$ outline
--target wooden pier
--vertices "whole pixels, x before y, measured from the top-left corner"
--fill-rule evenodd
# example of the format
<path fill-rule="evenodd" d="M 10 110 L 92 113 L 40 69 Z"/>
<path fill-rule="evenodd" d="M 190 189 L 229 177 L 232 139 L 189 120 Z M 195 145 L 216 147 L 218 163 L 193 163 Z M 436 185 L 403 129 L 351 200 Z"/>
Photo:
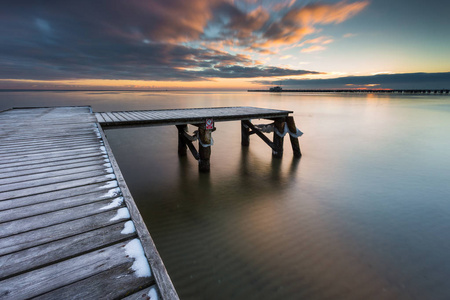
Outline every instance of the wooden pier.
<path fill-rule="evenodd" d="M 212 140 L 211 134 L 215 129 L 215 122 L 240 120 L 243 147 L 249 146 L 250 136 L 255 133 L 270 146 L 275 157 L 282 157 L 284 134 L 289 133 L 294 155 L 301 156 L 298 140 L 299 132 L 289 111 L 244 107 L 173 110 L 108 112 L 94 114 L 89 107 L 55 107 L 51 108 L 29 108 L 11 109 L 0 113 L 0 299 L 179 299 L 176 292 L 122 175 L 107 141 L 102 128 L 165 125 L 176 125 L 178 132 L 178 155 L 186 155 L 188 148 L 199 161 L 200 171 L 209 171 Z M 250 119 L 269 119 L 272 123 L 262 126 L 253 124 Z M 193 125 L 197 129 L 193 135 L 188 134 L 188 125 Z M 274 131 L 272 141 L 263 132 Z M 199 151 L 193 144 L 197 139 Z"/>
<path fill-rule="evenodd" d="M 347 93 L 354 93 L 367 94 L 371 93 L 380 94 L 416 94 L 439 95 L 450 95 L 450 89 L 356 89 L 358 88 L 352 89 L 283 89 L 279 89 L 255 90 L 248 90 L 248 92 L 263 92 L 278 93 L 282 92 L 289 93 Z"/>
<path fill-rule="evenodd" d="M 0 299 L 26 299 L 30 298 L 47 299 L 179 299 L 123 178 L 102 131 L 89 107 L 66 107 L 57 108 L 13 109 L 0 113 Z"/>
<path fill-rule="evenodd" d="M 208 108 L 132 111 L 100 112 L 95 114 L 99 123 L 105 128 L 166 125 L 175 125 L 178 130 L 178 154 L 182 156 L 186 155 L 188 149 L 199 162 L 199 170 L 207 173 L 210 169 L 210 160 L 212 140 L 212 132 L 215 131 L 215 122 L 236 121 L 241 121 L 241 125 L 242 146 L 249 146 L 249 141 L 250 135 L 255 134 L 263 140 L 272 150 L 273 156 L 280 158 L 283 154 L 283 144 L 284 136 L 289 133 L 294 156 L 299 158 L 301 154 L 298 137 L 302 134 L 296 127 L 293 117 L 289 115 L 292 111 L 270 109 L 253 107 L 221 107 L 217 108 Z M 269 119 L 272 123 L 267 128 L 266 132 L 273 132 L 273 139 L 272 141 L 256 126 L 251 123 L 251 119 Z M 188 134 L 188 124 L 194 126 L 197 130 L 191 135 Z M 198 140 L 198 150 L 192 143 Z"/>

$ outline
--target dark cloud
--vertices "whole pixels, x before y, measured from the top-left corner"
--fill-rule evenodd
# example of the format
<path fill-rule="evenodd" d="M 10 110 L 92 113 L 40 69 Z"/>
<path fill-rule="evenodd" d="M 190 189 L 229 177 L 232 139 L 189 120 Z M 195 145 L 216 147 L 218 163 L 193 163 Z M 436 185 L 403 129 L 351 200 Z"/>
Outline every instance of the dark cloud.
<path fill-rule="evenodd" d="M 249 57 L 201 47 L 191 42 L 206 39 L 204 31 L 208 24 L 221 14 L 226 16 L 228 22 L 222 24 L 231 36 L 239 36 L 243 39 L 248 38 L 268 21 L 268 14 L 260 8 L 250 13 L 244 13 L 231 3 L 225 0 L 138 0 L 116 1 L 103 0 L 55 1 L 10 1 L 6 0 L 1 3 L 0 17 L 0 79 L 37 79 L 46 80 L 69 79 L 128 79 L 151 80 L 207 80 L 214 77 L 232 78 L 280 76 L 310 74 L 314 72 L 256 65 Z"/>
<path fill-rule="evenodd" d="M 381 74 L 369 76 L 352 76 L 327 79 L 314 79 L 292 80 L 294 79 L 271 81 L 258 81 L 258 83 L 265 85 L 282 84 L 284 87 L 294 89 L 333 89 L 370 88 L 399 89 L 450 89 L 450 72 L 445 72 L 443 73 L 414 73 L 392 74 Z"/>
<path fill-rule="evenodd" d="M 283 68 L 273 67 L 265 67 L 261 66 L 257 67 L 251 67 L 239 66 L 233 65 L 235 66 L 227 66 L 219 67 L 202 71 L 200 73 L 202 77 L 206 77 L 237 78 L 241 78 L 243 77 L 248 78 L 263 77 L 286 76 L 300 75 L 313 74 L 321 74 L 313 71 L 299 70 L 295 70 Z"/>

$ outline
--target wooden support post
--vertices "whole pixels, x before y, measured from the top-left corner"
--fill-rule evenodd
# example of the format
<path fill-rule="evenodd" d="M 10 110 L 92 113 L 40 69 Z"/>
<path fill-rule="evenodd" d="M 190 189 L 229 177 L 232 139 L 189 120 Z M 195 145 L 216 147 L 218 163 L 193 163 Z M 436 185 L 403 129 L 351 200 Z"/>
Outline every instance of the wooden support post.
<path fill-rule="evenodd" d="M 250 142 L 249 135 L 250 137 L 250 128 L 246 125 L 244 120 L 242 120 L 241 123 L 241 145 L 245 147 L 248 147 Z"/>
<path fill-rule="evenodd" d="M 276 130 L 278 130 L 278 132 L 283 133 L 284 131 L 285 122 L 285 118 L 277 118 L 279 119 L 275 119 L 274 126 L 273 142 L 274 146 L 272 153 L 273 157 L 277 158 L 281 158 L 283 155 L 283 147 L 284 137 L 280 137 L 277 133 Z"/>
<path fill-rule="evenodd" d="M 176 126 L 178 130 L 178 154 L 181 158 L 182 157 L 187 155 L 187 145 L 185 141 L 184 134 L 186 131 L 187 133 L 187 125 L 176 125 Z"/>
<path fill-rule="evenodd" d="M 302 156 L 301 151 L 299 144 L 298 137 L 294 137 L 290 135 L 290 140 L 293 151 L 294 156 L 299 158 L 300 157 Z M 297 132 L 297 128 L 295 124 L 294 118 L 292 116 L 288 116 L 287 118 L 286 116 L 286 122 L 288 126 L 288 128 L 291 133 L 295 133 Z"/>
<path fill-rule="evenodd" d="M 212 130 L 207 130 L 204 126 L 200 126 L 198 130 L 199 130 L 199 157 L 200 155 L 199 162 L 199 171 L 202 172 L 209 172 L 210 170 L 210 164 L 211 146 L 207 146 L 205 147 L 201 145 L 210 145 L 211 143 L 211 134 Z"/>

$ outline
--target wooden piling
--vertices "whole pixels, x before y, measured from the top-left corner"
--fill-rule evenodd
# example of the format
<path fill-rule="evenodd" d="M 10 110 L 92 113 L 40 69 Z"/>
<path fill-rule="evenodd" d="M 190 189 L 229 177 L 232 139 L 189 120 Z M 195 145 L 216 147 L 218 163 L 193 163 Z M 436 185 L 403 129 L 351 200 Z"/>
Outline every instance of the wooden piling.
<path fill-rule="evenodd" d="M 246 125 L 244 120 L 242 120 L 241 123 L 241 145 L 245 147 L 248 147 L 250 142 L 250 128 Z"/>
<path fill-rule="evenodd" d="M 202 144 L 205 145 L 210 145 L 211 143 L 211 131 L 213 130 L 207 130 L 204 126 L 200 126 L 199 129 L 199 157 L 200 155 L 199 162 L 199 171 L 202 172 L 209 172 L 210 170 L 210 164 L 211 146 L 202 146 Z"/>
<path fill-rule="evenodd" d="M 285 122 L 285 118 L 276 118 L 274 124 L 273 142 L 274 146 L 272 153 L 273 157 L 280 158 L 283 156 L 283 147 L 284 137 L 280 137 L 277 133 L 276 130 L 278 130 L 278 132 L 283 133 L 284 131 Z"/>
<path fill-rule="evenodd" d="M 178 130 L 178 155 L 181 157 L 183 157 L 187 155 L 187 145 L 185 141 L 184 134 L 186 131 L 187 133 L 187 125 L 176 125 L 176 126 Z"/>
<path fill-rule="evenodd" d="M 290 136 L 290 140 L 293 151 L 293 155 L 298 158 L 302 156 L 301 151 L 299 144 L 298 137 L 293 137 L 291 134 Z M 286 121 L 288 128 L 291 133 L 295 133 L 297 132 L 297 128 L 295 124 L 294 118 L 292 116 L 288 116 L 287 118 L 286 116 Z"/>

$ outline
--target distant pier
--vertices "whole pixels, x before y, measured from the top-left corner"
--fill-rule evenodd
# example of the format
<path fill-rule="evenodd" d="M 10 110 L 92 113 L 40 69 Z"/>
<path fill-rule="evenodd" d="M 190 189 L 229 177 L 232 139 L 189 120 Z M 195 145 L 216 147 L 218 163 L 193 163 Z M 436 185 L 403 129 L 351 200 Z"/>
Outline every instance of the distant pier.
<path fill-rule="evenodd" d="M 391 90 L 369 89 L 318 89 L 271 89 L 269 90 L 248 90 L 248 92 L 265 92 L 278 93 L 285 92 L 308 93 L 358 93 L 365 94 L 369 93 L 388 94 L 427 94 L 446 95 L 450 94 L 450 89 L 443 89 L 433 90 L 425 89 Z"/>

